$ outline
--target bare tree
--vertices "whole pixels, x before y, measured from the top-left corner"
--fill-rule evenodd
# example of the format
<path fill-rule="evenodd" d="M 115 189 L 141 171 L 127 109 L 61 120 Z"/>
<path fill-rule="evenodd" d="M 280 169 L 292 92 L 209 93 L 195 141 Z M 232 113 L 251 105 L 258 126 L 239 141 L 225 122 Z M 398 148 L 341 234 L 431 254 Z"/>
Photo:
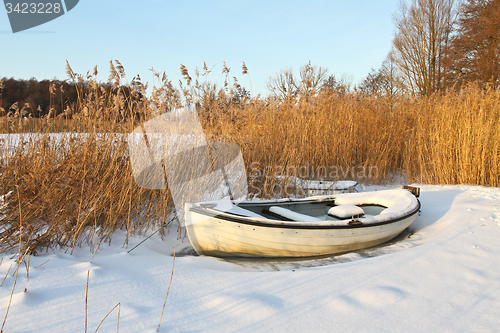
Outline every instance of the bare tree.
<path fill-rule="evenodd" d="M 323 83 L 327 78 L 328 70 L 324 68 L 311 65 L 310 60 L 308 63 L 300 68 L 300 80 L 299 91 L 303 94 L 313 93 L 314 94 L 317 92 Z"/>
<path fill-rule="evenodd" d="M 342 75 L 339 79 L 333 74 L 324 79 L 322 84 L 320 88 L 320 92 L 326 94 L 334 94 L 338 96 L 343 96 L 347 94 L 351 91 L 352 82 L 352 78 L 346 75 Z"/>
<path fill-rule="evenodd" d="M 281 70 L 281 71 L 270 78 L 267 87 L 275 98 L 276 97 L 282 99 L 289 95 L 296 95 L 298 91 L 297 83 L 296 82 L 292 69 L 288 68 L 290 69 Z"/>
<path fill-rule="evenodd" d="M 500 0 L 468 0 L 460 7 L 457 32 L 452 38 L 450 50 L 450 71 L 448 80 L 450 85 L 459 84 L 472 81 L 477 81 L 484 85 L 490 84 L 494 88 L 500 87 Z"/>
<path fill-rule="evenodd" d="M 299 73 L 299 78 L 296 78 L 292 69 L 286 69 L 281 71 L 270 78 L 267 87 L 275 97 L 282 99 L 286 98 L 288 96 L 297 96 L 302 97 L 317 93 L 323 85 L 328 76 L 328 70 L 324 68 L 315 66 L 309 62 L 300 68 Z"/>
<path fill-rule="evenodd" d="M 379 70 L 372 69 L 365 79 L 359 84 L 359 89 L 362 93 L 370 95 L 379 95 L 388 97 L 392 97 L 403 92 L 405 88 L 401 74 L 396 65 L 394 59 L 394 52 L 392 49 L 382 64 Z"/>
<path fill-rule="evenodd" d="M 358 86 L 358 90 L 362 93 L 366 95 L 381 95 L 382 91 L 383 82 L 382 84 L 383 78 L 379 70 L 375 70 L 373 67 L 368 74 Z"/>
<path fill-rule="evenodd" d="M 455 0 L 412 0 L 409 8 L 404 1 L 400 5 L 399 11 L 394 17 L 396 28 L 396 34 L 393 42 L 395 63 L 401 72 L 409 89 L 416 94 L 428 95 L 442 88 L 446 69 L 445 66 L 448 46 L 456 16 L 455 5 Z"/>

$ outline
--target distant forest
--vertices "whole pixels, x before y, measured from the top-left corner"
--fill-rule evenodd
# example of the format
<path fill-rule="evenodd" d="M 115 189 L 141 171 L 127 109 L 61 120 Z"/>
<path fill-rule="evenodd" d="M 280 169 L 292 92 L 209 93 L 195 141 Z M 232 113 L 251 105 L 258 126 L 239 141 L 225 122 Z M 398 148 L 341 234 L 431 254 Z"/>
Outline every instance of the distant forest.
<path fill-rule="evenodd" d="M 308 63 L 300 68 L 299 78 L 290 67 L 271 76 L 267 85 L 271 95 L 266 100 L 292 101 L 309 101 L 312 97 L 331 92 L 338 95 L 354 93 L 372 97 L 377 96 L 392 98 L 407 96 L 427 96 L 444 93 L 449 90 L 457 91 L 471 83 L 476 83 L 484 90 L 500 88 L 500 0 L 403 0 L 393 18 L 396 30 L 392 46 L 379 69 L 374 69 L 355 87 L 329 74 L 327 69 Z M 184 82 L 179 81 L 178 87 L 168 79 L 166 73 L 153 72 L 159 83 L 159 88 L 153 85 L 150 96 L 145 97 L 147 85 L 142 83 L 139 76 L 133 78 L 130 84 L 123 85 L 124 67 L 116 60 L 110 62 L 110 75 L 107 83 L 96 82 L 97 68 L 86 76 L 74 73 L 67 62 L 68 81 L 50 80 L 17 80 L 13 78 L 1 78 L 0 83 L 0 117 L 5 116 L 16 118 L 67 117 L 80 113 L 87 105 L 87 111 L 101 118 L 107 106 L 115 111 L 121 121 L 132 115 L 137 119 L 141 118 L 137 110 L 145 107 L 148 103 L 163 110 L 168 110 L 183 104 L 195 104 L 205 111 L 220 108 L 227 109 L 231 103 L 240 105 L 263 98 L 251 96 L 232 74 L 224 62 L 222 73 L 225 77 L 224 86 L 220 89 L 214 84 L 198 81 L 211 72 L 205 62 L 201 71 L 196 68 L 194 77 L 190 76 L 187 68 L 181 64 L 181 72 Z M 243 62 L 242 75 L 248 75 L 248 69 Z"/>
<path fill-rule="evenodd" d="M 62 114 L 68 107 L 73 109 L 78 101 L 78 94 L 75 83 L 66 81 L 56 80 L 45 80 L 39 81 L 34 78 L 28 80 L 9 78 L 0 78 L 0 116 L 5 116 L 10 110 L 13 114 L 17 109 L 21 110 L 24 107 L 28 106 L 27 112 L 31 114 L 31 117 L 36 118 L 47 116 L 52 108 L 53 113 L 52 117 Z M 110 83 L 100 83 L 100 87 L 104 88 L 109 95 L 116 88 Z M 120 87 L 126 96 L 129 91 L 129 87 Z M 85 94 L 87 82 L 83 82 L 83 89 L 80 90 Z"/>

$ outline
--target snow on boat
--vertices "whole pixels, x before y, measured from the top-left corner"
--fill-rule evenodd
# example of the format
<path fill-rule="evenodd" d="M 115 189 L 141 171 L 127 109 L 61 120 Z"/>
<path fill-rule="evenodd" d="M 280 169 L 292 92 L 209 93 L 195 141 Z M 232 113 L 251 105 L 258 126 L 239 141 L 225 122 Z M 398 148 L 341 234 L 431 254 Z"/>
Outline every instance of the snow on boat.
<path fill-rule="evenodd" d="M 186 203 L 185 210 L 186 227 L 191 244 L 198 254 L 216 256 L 273 257 L 296 257 L 317 256 L 352 251 L 381 244 L 395 237 L 412 224 L 420 210 L 420 203 L 414 193 L 406 189 L 393 189 L 379 191 L 318 196 L 301 199 L 288 199 L 257 201 L 243 201 L 236 205 L 228 201 L 219 201 L 200 203 Z"/>

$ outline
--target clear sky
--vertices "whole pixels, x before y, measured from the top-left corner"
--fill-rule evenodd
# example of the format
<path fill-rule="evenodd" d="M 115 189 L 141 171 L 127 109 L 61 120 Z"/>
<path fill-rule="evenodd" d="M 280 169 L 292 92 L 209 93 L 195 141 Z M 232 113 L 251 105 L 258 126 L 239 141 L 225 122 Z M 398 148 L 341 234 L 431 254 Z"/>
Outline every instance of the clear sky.
<path fill-rule="evenodd" d="M 0 77 L 13 77 L 19 79 L 67 79 L 65 64 L 67 59 L 75 72 L 84 74 L 98 65 L 99 80 L 106 81 L 109 74 L 109 60 L 118 59 L 124 67 L 129 81 L 139 73 L 144 82 L 152 83 L 153 77 L 150 68 L 163 72 L 176 84 L 181 77 L 180 64 L 184 64 L 193 77 L 195 67 L 202 68 L 204 62 L 213 70 L 207 80 L 221 84 L 224 79 L 222 72 L 223 60 L 245 88 L 250 89 L 248 77 L 240 73 L 243 61 L 248 68 L 254 94 L 268 95 L 266 85 L 271 75 L 289 67 L 296 71 L 307 62 L 326 68 L 338 77 L 348 76 L 355 85 L 362 80 L 372 68 L 378 69 L 390 49 L 394 33 L 393 17 L 400 0 L 307 0 L 302 1 L 286 0 L 243 0 L 170 1 L 166 0 L 81 0 L 75 8 L 57 19 L 23 32 L 12 33 L 6 12 L 0 13 Z"/>

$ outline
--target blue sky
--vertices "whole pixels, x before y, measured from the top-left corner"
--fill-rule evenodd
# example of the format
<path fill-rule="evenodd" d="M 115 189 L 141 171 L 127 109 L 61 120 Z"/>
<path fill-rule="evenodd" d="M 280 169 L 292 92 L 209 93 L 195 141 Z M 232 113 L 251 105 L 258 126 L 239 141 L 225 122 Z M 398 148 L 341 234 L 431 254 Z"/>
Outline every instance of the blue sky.
<path fill-rule="evenodd" d="M 250 88 L 248 77 L 241 74 L 242 62 L 247 64 L 254 94 L 268 95 L 266 85 L 271 75 L 289 67 L 296 71 L 308 62 L 328 69 L 330 74 L 348 77 L 355 84 L 364 78 L 372 68 L 379 68 L 390 49 L 394 33 L 393 17 L 400 0 L 355 0 L 263 1 L 213 0 L 209 1 L 113 0 L 81 0 L 73 10 L 49 23 L 13 35 L 6 13 L 0 14 L 0 39 L 2 47 L 0 58 L 0 77 L 48 79 L 66 80 L 65 63 L 67 59 L 75 72 L 84 74 L 98 65 L 99 80 L 106 81 L 109 74 L 109 60 L 118 59 L 124 67 L 129 81 L 139 73 L 144 82 L 152 83 L 153 77 L 150 68 L 163 72 L 176 84 L 180 78 L 180 63 L 184 64 L 193 77 L 195 67 L 202 68 L 204 61 L 213 71 L 208 77 L 209 81 L 223 84 L 222 66 L 224 61 L 243 86 Z"/>

